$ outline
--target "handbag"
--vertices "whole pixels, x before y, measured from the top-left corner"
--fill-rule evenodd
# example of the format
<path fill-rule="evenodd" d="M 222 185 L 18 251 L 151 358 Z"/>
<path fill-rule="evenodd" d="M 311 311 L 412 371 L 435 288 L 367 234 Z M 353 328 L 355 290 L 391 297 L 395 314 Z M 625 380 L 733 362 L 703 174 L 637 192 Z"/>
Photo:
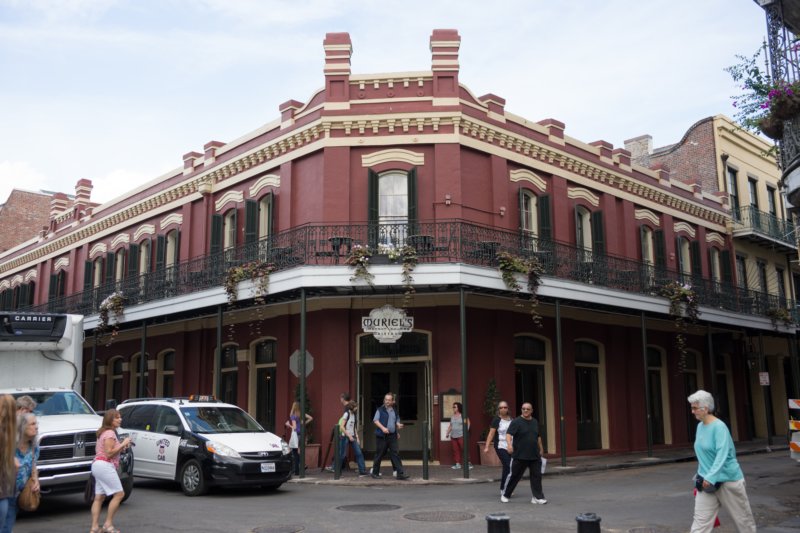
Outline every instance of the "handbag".
<path fill-rule="evenodd" d="M 40 491 L 33 491 L 34 479 L 32 475 L 27 481 L 23 489 L 18 497 L 17 503 L 18 507 L 24 511 L 30 512 L 38 509 L 40 502 Z"/>
<path fill-rule="evenodd" d="M 94 501 L 95 497 L 95 480 L 94 475 L 90 474 L 85 487 L 84 496 L 84 501 L 86 504 L 90 504 Z"/>
<path fill-rule="evenodd" d="M 299 440 L 298 435 L 296 431 L 292 431 L 292 434 L 289 441 L 289 447 L 292 448 L 299 448 Z"/>

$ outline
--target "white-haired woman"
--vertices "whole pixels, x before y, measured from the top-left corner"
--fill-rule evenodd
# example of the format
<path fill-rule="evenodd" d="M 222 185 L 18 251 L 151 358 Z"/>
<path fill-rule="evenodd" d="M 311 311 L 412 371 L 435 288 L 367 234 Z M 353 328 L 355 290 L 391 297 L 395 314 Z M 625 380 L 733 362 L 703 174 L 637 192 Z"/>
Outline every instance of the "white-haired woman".
<path fill-rule="evenodd" d="M 699 422 L 696 433 L 694 448 L 698 461 L 697 484 L 699 489 L 695 499 L 694 519 L 691 529 L 692 533 L 711 533 L 720 506 L 724 507 L 731 516 L 738 532 L 756 532 L 756 527 L 746 491 L 744 476 L 737 459 L 732 438 L 727 426 L 714 415 L 714 400 L 711 394 L 701 389 L 688 397 L 692 412 Z"/>

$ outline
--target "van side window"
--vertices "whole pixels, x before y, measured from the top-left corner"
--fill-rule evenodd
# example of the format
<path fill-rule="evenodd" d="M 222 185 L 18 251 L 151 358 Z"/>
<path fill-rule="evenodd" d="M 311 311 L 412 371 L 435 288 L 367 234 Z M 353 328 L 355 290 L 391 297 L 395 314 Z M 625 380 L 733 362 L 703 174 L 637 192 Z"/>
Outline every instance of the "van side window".
<path fill-rule="evenodd" d="M 172 408 L 164 406 L 158 406 L 157 409 L 155 418 L 156 422 L 154 431 L 157 433 L 165 433 L 166 426 L 171 425 L 177 426 L 182 429 L 183 425 L 177 413 Z"/>
<path fill-rule="evenodd" d="M 152 405 L 139 405 L 129 408 L 120 410 L 123 418 L 122 425 L 125 429 L 144 431 L 153 431 L 156 406 Z"/>

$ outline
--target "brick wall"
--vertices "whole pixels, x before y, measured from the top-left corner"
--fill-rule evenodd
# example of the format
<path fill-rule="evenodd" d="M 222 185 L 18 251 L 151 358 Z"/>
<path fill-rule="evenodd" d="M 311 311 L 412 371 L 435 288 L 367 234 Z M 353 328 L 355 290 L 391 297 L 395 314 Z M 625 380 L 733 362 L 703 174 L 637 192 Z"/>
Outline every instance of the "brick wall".
<path fill-rule="evenodd" d="M 36 236 L 41 229 L 48 225 L 51 195 L 47 194 L 14 189 L 7 200 L 0 208 L 0 251 L 5 251 Z"/>
<path fill-rule="evenodd" d="M 648 157 L 649 167 L 661 163 L 669 168 L 671 177 L 683 181 L 696 180 L 705 192 L 715 192 L 720 190 L 718 183 L 718 168 L 715 153 L 715 144 L 713 130 L 713 119 L 709 117 L 698 122 L 691 127 L 679 142 L 669 147 L 656 149 Z"/>

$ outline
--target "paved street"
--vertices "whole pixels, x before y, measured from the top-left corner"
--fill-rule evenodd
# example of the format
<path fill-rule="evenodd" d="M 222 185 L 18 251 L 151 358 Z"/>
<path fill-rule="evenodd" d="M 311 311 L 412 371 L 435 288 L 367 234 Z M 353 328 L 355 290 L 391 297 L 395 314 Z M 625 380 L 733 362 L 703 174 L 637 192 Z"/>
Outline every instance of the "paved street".
<path fill-rule="evenodd" d="M 412 531 L 417 530 L 436 532 L 453 531 L 486 532 L 485 515 L 505 512 L 511 518 L 511 531 L 576 532 L 575 516 L 584 512 L 596 512 L 602 519 L 602 529 L 609 532 L 662 533 L 688 531 L 692 513 L 691 479 L 695 463 L 682 462 L 647 467 L 545 476 L 544 485 L 548 505 L 531 505 L 527 480 L 521 482 L 509 504 L 499 503 L 499 484 L 485 480 L 496 472 L 478 466 L 472 480 L 430 485 L 387 480 L 359 486 L 291 482 L 275 492 L 267 493 L 257 490 L 215 491 L 203 497 L 185 498 L 176 485 L 140 480 L 131 499 L 121 508 L 116 525 L 124 532 L 184 531 L 245 533 L 252 532 Z M 789 460 L 785 451 L 741 457 L 741 462 L 747 478 L 749 494 L 760 532 L 800 532 L 800 464 Z M 15 531 L 19 533 L 89 531 L 89 510 L 82 507 L 78 495 L 52 498 L 35 514 L 21 518 Z M 735 531 L 726 514 L 721 515 L 723 527 L 714 531 L 722 533 Z M 342 506 L 358 506 L 348 510 Z M 327 475 L 314 473 L 322 479 Z"/>

